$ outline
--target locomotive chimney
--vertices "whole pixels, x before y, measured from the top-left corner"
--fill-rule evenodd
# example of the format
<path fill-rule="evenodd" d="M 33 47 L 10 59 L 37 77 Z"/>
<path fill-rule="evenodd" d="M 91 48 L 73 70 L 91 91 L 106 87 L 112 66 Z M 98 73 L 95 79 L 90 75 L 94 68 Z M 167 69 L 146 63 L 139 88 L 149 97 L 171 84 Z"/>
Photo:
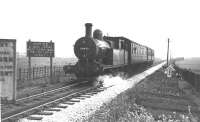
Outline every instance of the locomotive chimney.
<path fill-rule="evenodd" d="M 92 38 L 92 23 L 86 23 L 85 25 L 86 29 L 86 33 L 85 37 Z"/>

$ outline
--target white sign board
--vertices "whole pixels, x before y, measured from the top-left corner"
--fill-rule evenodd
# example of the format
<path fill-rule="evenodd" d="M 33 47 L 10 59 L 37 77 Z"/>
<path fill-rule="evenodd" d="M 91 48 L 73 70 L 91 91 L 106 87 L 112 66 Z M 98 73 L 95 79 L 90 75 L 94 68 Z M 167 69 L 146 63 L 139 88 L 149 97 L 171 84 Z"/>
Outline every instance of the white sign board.
<path fill-rule="evenodd" d="M 167 74 L 167 77 L 172 77 L 172 72 L 175 71 L 175 70 L 172 65 L 171 65 L 167 67 L 165 71 L 165 74 Z"/>
<path fill-rule="evenodd" d="M 1 100 L 7 99 L 6 100 L 10 101 L 14 101 L 16 98 L 16 40 L 12 39 L 0 39 L 0 86 L 1 92 L 0 90 Z"/>

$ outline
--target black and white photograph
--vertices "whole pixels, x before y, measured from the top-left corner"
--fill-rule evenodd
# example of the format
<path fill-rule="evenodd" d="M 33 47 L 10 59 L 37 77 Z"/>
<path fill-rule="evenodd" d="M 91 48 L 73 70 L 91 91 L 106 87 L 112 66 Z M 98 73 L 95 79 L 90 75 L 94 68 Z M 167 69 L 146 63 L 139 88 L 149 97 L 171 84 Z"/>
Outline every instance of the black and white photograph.
<path fill-rule="evenodd" d="M 0 94 L 1 98 L 0 115 L 2 122 L 200 122 L 200 15 L 200 1 L 196 0 L 85 0 L 0 0 Z"/>

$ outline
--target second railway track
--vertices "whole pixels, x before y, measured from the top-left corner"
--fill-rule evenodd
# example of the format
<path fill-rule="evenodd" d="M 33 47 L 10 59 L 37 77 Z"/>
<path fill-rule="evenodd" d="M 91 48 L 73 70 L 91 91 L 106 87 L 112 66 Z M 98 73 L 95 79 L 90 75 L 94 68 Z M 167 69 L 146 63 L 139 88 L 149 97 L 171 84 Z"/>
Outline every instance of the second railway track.
<path fill-rule="evenodd" d="M 30 99 L 43 96 L 46 95 L 57 92 L 68 89 L 68 88 L 76 86 L 80 84 L 81 83 L 73 83 L 75 84 L 71 84 L 64 87 L 58 88 L 56 88 L 52 90 L 47 91 L 33 95 L 26 97 L 21 98 L 16 100 L 16 102 L 20 102 L 21 101 Z M 86 82 L 81 82 L 84 83 Z"/>
<path fill-rule="evenodd" d="M 52 111 L 56 111 L 59 109 L 50 109 L 53 108 L 64 108 L 68 106 L 58 106 L 59 103 L 64 103 L 69 105 L 79 101 L 78 99 L 83 99 L 89 97 L 90 97 L 90 95 L 98 93 L 98 92 L 103 90 L 106 89 L 102 87 L 86 86 L 81 86 L 83 87 L 79 87 L 68 90 L 64 92 L 63 89 L 67 89 L 66 88 L 66 87 L 60 88 L 56 90 L 52 90 L 48 92 L 32 96 L 20 99 L 17 100 L 16 105 L 14 105 L 16 108 L 10 111 L 4 112 L 2 113 L 1 118 L 2 116 L 2 121 L 13 121 L 26 117 L 35 113 L 44 115 L 46 114 L 50 114 L 47 112 L 41 112 L 45 110 Z M 40 118 L 29 117 L 29 119 L 38 119 Z M 72 87 L 70 84 L 67 88 Z M 51 93 L 59 93 L 57 94 L 49 94 Z M 77 98 L 77 99 L 71 99 L 73 98 Z M 62 93 L 58 92 L 61 91 Z"/>

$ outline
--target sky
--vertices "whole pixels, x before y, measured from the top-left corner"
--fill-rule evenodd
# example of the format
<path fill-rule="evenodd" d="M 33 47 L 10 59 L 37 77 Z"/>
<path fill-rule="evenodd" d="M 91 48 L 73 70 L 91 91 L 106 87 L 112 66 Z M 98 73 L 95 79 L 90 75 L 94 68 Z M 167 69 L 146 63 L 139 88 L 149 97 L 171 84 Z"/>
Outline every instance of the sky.
<path fill-rule="evenodd" d="M 171 57 L 200 57 L 200 6 L 200 1 L 190 0 L 1 0 L 0 3 L 0 38 L 9 39 L 17 39 L 17 51 L 21 54 L 26 54 L 26 41 L 30 40 L 33 41 L 48 41 L 52 40 L 55 44 L 55 57 L 75 57 L 73 50 L 73 45 L 77 39 L 85 35 L 85 28 L 84 24 L 89 22 L 93 24 L 93 29 L 101 29 L 105 35 L 114 36 L 124 36 L 138 43 L 149 46 L 155 50 L 155 56 L 159 58 L 165 59 L 167 51 L 167 39 L 170 38 L 170 51 Z"/>

